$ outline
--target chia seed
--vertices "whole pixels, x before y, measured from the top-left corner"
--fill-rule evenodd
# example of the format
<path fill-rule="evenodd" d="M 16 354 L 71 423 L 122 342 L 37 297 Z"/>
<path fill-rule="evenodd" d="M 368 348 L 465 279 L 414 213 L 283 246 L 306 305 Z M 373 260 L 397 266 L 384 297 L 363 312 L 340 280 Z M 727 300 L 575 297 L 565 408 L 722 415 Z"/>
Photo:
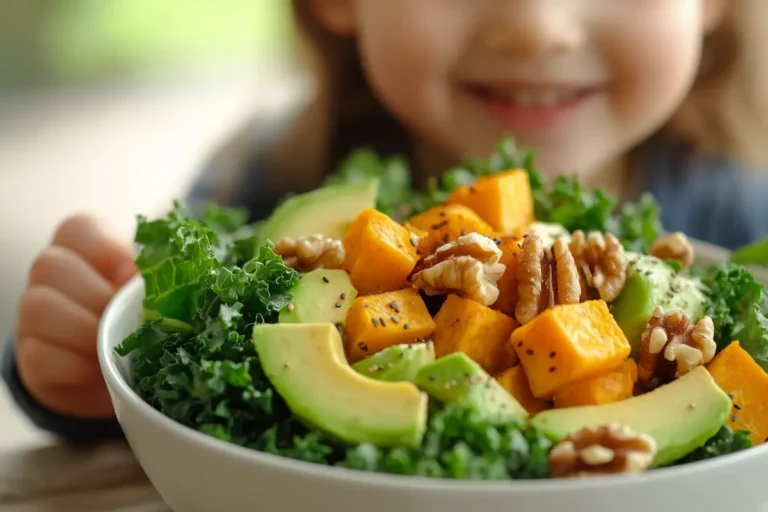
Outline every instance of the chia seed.
<path fill-rule="evenodd" d="M 341 293 L 340 298 L 341 300 L 345 300 L 346 296 L 346 294 L 345 293 Z"/>
<path fill-rule="evenodd" d="M 398 324 L 398 320 L 395 316 L 391 316 L 390 319 L 394 324 Z"/>
<path fill-rule="evenodd" d="M 739 404 L 735 404 L 733 405 L 736 410 L 741 410 L 742 408 Z"/>
<path fill-rule="evenodd" d="M 526 354 L 529 355 L 529 356 L 534 354 L 533 350 L 531 348 L 527 348 L 529 349 L 526 349 Z"/>
<path fill-rule="evenodd" d="M 380 316 L 379 321 L 382 327 L 386 327 L 386 323 L 384 319 L 381 317 Z"/>
<path fill-rule="evenodd" d="M 408 323 L 405 323 L 403 326 L 404 330 L 408 330 L 410 327 Z"/>
<path fill-rule="evenodd" d="M 378 320 L 376 318 L 372 318 L 371 321 L 374 327 L 378 327 Z"/>
<path fill-rule="evenodd" d="M 358 346 L 363 352 L 367 352 L 368 351 L 368 347 L 366 343 L 362 342 L 360 342 L 359 341 Z"/>
<path fill-rule="evenodd" d="M 551 366 L 550 368 L 549 366 L 549 372 L 551 373 L 555 371 L 556 369 L 556 367 L 555 366 Z"/>
<path fill-rule="evenodd" d="M 554 351 L 552 351 L 549 355 L 550 358 L 555 358 L 556 356 L 556 352 Z"/>
<path fill-rule="evenodd" d="M 343 305 L 339 302 L 336 302 L 335 305 L 336 308 L 341 308 L 342 306 Z"/>
<path fill-rule="evenodd" d="M 323 276 L 322 280 L 324 281 L 322 282 L 329 283 L 329 280 L 327 276 Z"/>

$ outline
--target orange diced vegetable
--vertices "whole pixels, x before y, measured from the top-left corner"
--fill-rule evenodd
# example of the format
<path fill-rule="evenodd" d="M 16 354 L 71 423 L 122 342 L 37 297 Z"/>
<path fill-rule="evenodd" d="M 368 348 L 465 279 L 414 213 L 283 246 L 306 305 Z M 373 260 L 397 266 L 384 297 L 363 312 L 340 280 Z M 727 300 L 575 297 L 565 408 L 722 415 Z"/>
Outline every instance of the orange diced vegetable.
<path fill-rule="evenodd" d="M 600 375 L 584 379 L 564 386 L 556 390 L 553 398 L 554 406 L 558 408 L 605 404 L 622 400 L 633 396 L 634 387 L 637 380 L 637 365 L 633 359 L 627 359 L 615 369 Z"/>
<path fill-rule="evenodd" d="M 603 373 L 616 367 L 629 356 L 631 346 L 611 315 L 605 302 L 601 300 L 593 300 L 578 304 L 557 306 L 547 310 L 513 332 L 510 340 L 519 356 L 534 395 L 539 398 L 550 398 L 555 391 L 568 384 Z"/>
<path fill-rule="evenodd" d="M 754 445 L 762 444 L 768 436 L 768 375 L 740 345 L 738 341 L 734 341 L 717 355 L 708 365 L 708 369 L 718 386 L 732 397 L 733 407 L 731 415 L 726 423 L 732 430 L 747 430 Z"/>
<path fill-rule="evenodd" d="M 494 374 L 507 368 L 514 363 L 514 359 L 507 346 L 507 340 L 517 325 L 513 318 L 484 306 L 478 302 L 450 294 L 435 317 L 436 327 L 434 338 L 436 356 L 440 357 L 455 352 L 462 352 L 478 363 L 487 373 Z"/>
<path fill-rule="evenodd" d="M 533 396 L 526 376 L 522 366 L 519 364 L 509 368 L 495 378 L 526 410 L 529 414 L 534 414 L 550 408 L 550 404 L 545 400 L 539 399 Z"/>
<path fill-rule="evenodd" d="M 491 226 L 480 218 L 476 213 L 469 208 L 461 205 L 444 205 L 435 207 L 411 218 L 407 223 L 415 228 L 428 233 L 426 237 L 421 239 L 418 250 L 421 255 L 430 255 L 439 247 L 445 244 L 456 240 L 461 236 L 475 232 L 491 237 L 495 236 L 495 232 Z"/>
<path fill-rule="evenodd" d="M 420 340 L 425 341 L 435 332 L 435 324 L 418 292 L 414 289 L 404 289 L 398 291 L 356 298 L 347 315 L 345 329 L 348 359 L 353 363 L 365 358 L 393 345 L 415 343 Z"/>
<path fill-rule="evenodd" d="M 480 177 L 474 184 L 460 187 L 452 193 L 448 200 L 448 204 L 461 204 L 469 207 L 501 234 L 512 235 L 521 235 L 534 219 L 533 200 L 528 173 L 524 170 L 518 169 Z"/>
<path fill-rule="evenodd" d="M 513 317 L 518 296 L 517 287 L 517 272 L 522 244 L 522 238 L 516 237 L 505 236 L 501 238 L 502 242 L 499 247 L 502 252 L 502 256 L 500 262 L 506 266 L 504 273 L 497 283 L 499 291 L 499 297 L 491 307 Z"/>
<path fill-rule="evenodd" d="M 343 243 L 346 255 L 345 264 L 350 275 L 351 282 L 361 295 L 391 291 L 406 287 L 408 276 L 418 261 L 414 239 L 409 231 L 384 214 L 372 209 L 367 209 L 360 213 L 346 234 Z"/>

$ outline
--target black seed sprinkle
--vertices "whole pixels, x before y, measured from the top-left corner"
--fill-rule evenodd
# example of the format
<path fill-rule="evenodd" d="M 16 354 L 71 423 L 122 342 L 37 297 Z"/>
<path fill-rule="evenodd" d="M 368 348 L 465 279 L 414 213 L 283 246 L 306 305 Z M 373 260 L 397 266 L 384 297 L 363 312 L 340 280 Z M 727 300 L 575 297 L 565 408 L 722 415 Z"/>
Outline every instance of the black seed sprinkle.
<path fill-rule="evenodd" d="M 345 293 L 341 293 L 340 298 L 341 300 L 345 300 L 346 296 L 346 294 Z"/>
<path fill-rule="evenodd" d="M 518 342 L 517 346 L 518 348 L 522 347 L 523 343 L 521 340 L 520 342 Z"/>
<path fill-rule="evenodd" d="M 736 410 L 740 410 L 743 408 L 738 404 L 733 404 L 733 405 Z"/>
<path fill-rule="evenodd" d="M 336 302 L 335 305 L 336 308 L 341 308 L 342 306 L 343 305 L 339 302 Z"/>
<path fill-rule="evenodd" d="M 390 316 L 390 319 L 394 324 L 398 324 L 398 319 L 394 316 Z"/>
<path fill-rule="evenodd" d="M 384 319 L 381 317 L 380 316 L 379 321 L 382 327 L 386 327 L 386 323 Z"/>
<path fill-rule="evenodd" d="M 358 346 L 362 351 L 366 352 L 368 351 L 368 347 L 366 343 L 362 342 L 360 342 L 359 341 Z"/>
<path fill-rule="evenodd" d="M 550 358 L 555 358 L 556 356 L 556 352 L 554 351 L 552 351 L 549 355 Z"/>
<path fill-rule="evenodd" d="M 555 371 L 556 367 L 555 366 L 551 366 L 550 368 L 549 366 L 549 371 L 550 373 Z"/>
<path fill-rule="evenodd" d="M 439 216 L 442 217 L 446 217 L 446 215 L 447 215 L 445 211 L 443 210 L 444 211 L 440 211 Z"/>
<path fill-rule="evenodd" d="M 429 375 L 428 378 L 429 381 L 432 382 L 436 381 L 437 377 L 434 375 Z"/>
<path fill-rule="evenodd" d="M 405 323 L 403 326 L 404 330 L 408 330 L 410 327 L 408 323 Z"/>
<path fill-rule="evenodd" d="M 731 419 L 732 422 L 736 422 L 738 418 L 737 415 L 733 415 Z"/>
<path fill-rule="evenodd" d="M 447 225 L 448 221 L 446 220 L 443 221 L 435 224 L 434 224 L 430 227 L 434 230 L 438 230 Z"/>
<path fill-rule="evenodd" d="M 500 238 L 495 238 L 494 241 L 496 244 L 497 245 L 501 245 L 502 243 L 502 239 Z"/>
<path fill-rule="evenodd" d="M 378 327 L 378 320 L 376 318 L 372 318 L 371 321 L 374 327 Z"/>
<path fill-rule="evenodd" d="M 414 247 L 416 247 L 416 241 L 412 238 L 409 240 L 411 245 Z"/>
<path fill-rule="evenodd" d="M 465 228 L 461 228 L 460 233 L 461 236 L 463 236 L 467 235 L 467 229 Z"/>
<path fill-rule="evenodd" d="M 400 312 L 398 307 L 395 301 L 392 301 L 389 305 L 389 307 L 395 311 L 397 313 L 399 313 Z"/>
<path fill-rule="evenodd" d="M 364 304 L 364 308 L 368 308 L 369 307 L 368 303 L 364 303 L 363 306 Z"/>
<path fill-rule="evenodd" d="M 529 349 L 526 349 L 526 354 L 531 355 L 533 355 L 534 352 L 533 351 L 531 348 L 527 348 Z"/>
<path fill-rule="evenodd" d="M 731 400 L 732 399 L 734 398 L 734 394 L 733 393 L 729 393 L 728 396 Z"/>
<path fill-rule="evenodd" d="M 327 276 L 323 276 L 322 280 L 326 283 L 329 283 L 329 280 Z"/>

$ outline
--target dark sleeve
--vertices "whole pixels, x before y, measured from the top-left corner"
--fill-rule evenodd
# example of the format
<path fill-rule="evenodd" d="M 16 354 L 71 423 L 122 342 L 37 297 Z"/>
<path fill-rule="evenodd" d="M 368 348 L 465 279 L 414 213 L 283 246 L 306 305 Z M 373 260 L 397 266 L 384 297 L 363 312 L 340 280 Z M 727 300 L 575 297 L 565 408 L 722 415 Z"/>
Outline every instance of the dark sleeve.
<path fill-rule="evenodd" d="M 725 157 L 695 153 L 684 146 L 667 140 L 657 143 L 653 149 L 645 188 L 653 194 L 661 208 L 662 223 L 667 231 L 681 231 L 693 238 L 731 249 L 754 242 L 768 234 L 768 179 L 765 172 L 747 169 Z"/>
<path fill-rule="evenodd" d="M 112 439 L 122 438 L 122 431 L 116 420 L 85 420 L 62 415 L 52 411 L 39 404 L 28 392 L 20 379 L 16 365 L 14 340 L 8 340 L 4 351 L 2 363 L 2 377 L 13 399 L 19 408 L 24 412 L 31 422 L 39 428 L 71 442 L 95 442 Z"/>

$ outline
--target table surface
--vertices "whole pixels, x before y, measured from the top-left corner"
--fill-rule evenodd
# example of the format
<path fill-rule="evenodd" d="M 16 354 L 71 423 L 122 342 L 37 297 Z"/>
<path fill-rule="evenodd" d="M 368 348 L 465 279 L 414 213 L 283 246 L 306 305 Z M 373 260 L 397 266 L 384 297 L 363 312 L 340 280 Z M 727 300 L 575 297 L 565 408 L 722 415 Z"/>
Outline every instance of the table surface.
<path fill-rule="evenodd" d="M 97 512 L 106 511 L 129 512 L 170 512 L 143 472 L 126 443 L 118 442 L 91 446 L 77 446 L 58 444 L 36 448 L 5 452 L 0 455 L 0 512 Z"/>

